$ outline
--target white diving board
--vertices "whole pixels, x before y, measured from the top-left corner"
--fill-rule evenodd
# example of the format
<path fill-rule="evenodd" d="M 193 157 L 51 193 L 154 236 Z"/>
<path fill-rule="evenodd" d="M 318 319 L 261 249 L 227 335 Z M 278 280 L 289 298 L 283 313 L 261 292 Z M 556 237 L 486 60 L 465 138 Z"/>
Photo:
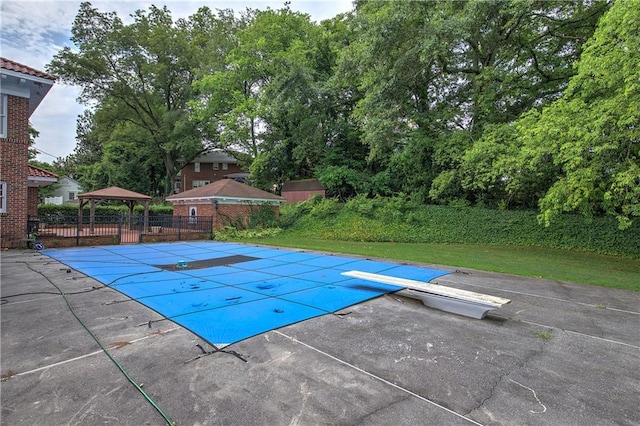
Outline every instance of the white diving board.
<path fill-rule="evenodd" d="M 400 295 L 421 300 L 424 305 L 437 309 L 479 319 L 483 318 L 489 311 L 500 308 L 505 305 L 511 303 L 512 300 L 484 294 L 413 280 L 353 270 L 341 273 L 343 275 L 366 280 L 406 287 L 396 293 Z"/>

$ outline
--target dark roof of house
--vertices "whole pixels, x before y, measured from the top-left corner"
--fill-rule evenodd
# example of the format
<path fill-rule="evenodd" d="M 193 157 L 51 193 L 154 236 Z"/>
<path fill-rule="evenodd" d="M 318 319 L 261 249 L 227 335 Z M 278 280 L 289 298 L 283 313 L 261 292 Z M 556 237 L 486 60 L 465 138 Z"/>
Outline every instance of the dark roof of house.
<path fill-rule="evenodd" d="M 316 179 L 306 179 L 304 180 L 299 180 L 284 182 L 282 188 L 282 192 L 297 191 L 325 190 L 326 188 Z"/>
<path fill-rule="evenodd" d="M 278 201 L 284 201 L 283 198 L 272 193 L 264 191 L 236 181 L 232 179 L 222 179 L 200 187 L 172 195 L 166 198 L 168 201 L 186 199 L 219 198 L 224 197 L 246 199 L 271 200 Z"/>
<path fill-rule="evenodd" d="M 52 80 L 56 80 L 56 77 L 50 74 L 33 68 L 6 58 L 0 57 L 0 67 L 8 70 L 17 72 L 29 75 Z"/>
<path fill-rule="evenodd" d="M 116 186 L 106 188 L 81 194 L 78 195 L 78 198 L 85 199 L 104 199 L 127 200 L 151 200 L 152 197 L 132 191 L 121 188 Z"/>
<path fill-rule="evenodd" d="M 235 164 L 238 162 L 236 158 L 230 155 L 226 152 L 221 150 L 217 150 L 207 153 L 203 154 L 197 158 L 192 161 L 192 163 L 198 162 L 201 163 L 216 163 L 214 162 Z"/>
<path fill-rule="evenodd" d="M 28 174 L 30 177 L 47 178 L 53 178 L 57 179 L 59 177 L 56 174 L 40 168 L 30 165 L 28 165 Z"/>

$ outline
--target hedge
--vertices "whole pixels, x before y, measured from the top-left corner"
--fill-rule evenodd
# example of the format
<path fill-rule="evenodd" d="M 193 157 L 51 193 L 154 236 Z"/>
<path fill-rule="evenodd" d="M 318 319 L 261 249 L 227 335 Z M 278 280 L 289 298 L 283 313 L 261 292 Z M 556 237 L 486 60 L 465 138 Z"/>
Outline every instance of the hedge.
<path fill-rule="evenodd" d="M 291 206 L 282 206 L 281 225 L 303 235 L 316 238 L 351 241 L 471 244 L 535 246 L 555 248 L 573 249 L 640 258 L 640 225 L 637 220 L 632 227 L 623 231 L 619 230 L 617 221 L 610 217 L 598 217 L 588 220 L 579 215 L 563 215 L 548 227 L 539 224 L 536 211 L 519 211 L 497 210 L 475 207 L 452 207 L 418 204 L 402 198 L 374 198 L 357 197 L 344 204 L 333 200 L 313 200 Z"/>
<path fill-rule="evenodd" d="M 77 215 L 78 210 L 78 206 L 73 204 L 64 204 L 60 205 L 46 204 L 38 204 L 38 216 L 68 216 Z M 119 205 L 97 205 L 95 208 L 96 215 L 106 216 L 125 215 L 129 213 L 129 209 L 125 204 Z M 149 216 L 173 215 L 173 206 L 169 205 L 149 205 Z M 137 204 L 134 208 L 134 214 L 141 215 L 144 213 L 144 206 Z M 83 212 L 89 212 L 90 207 L 88 204 L 83 208 Z"/>

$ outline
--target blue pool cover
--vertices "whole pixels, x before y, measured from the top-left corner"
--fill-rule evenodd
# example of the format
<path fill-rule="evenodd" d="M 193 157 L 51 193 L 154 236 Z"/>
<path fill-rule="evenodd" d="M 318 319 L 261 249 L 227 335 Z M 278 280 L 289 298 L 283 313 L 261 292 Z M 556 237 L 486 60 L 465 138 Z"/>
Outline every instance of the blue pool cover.
<path fill-rule="evenodd" d="M 355 270 L 426 282 L 450 272 L 439 270 L 353 258 L 221 242 L 187 242 L 47 250 L 41 252 L 68 266 L 89 276 L 139 302 L 194 333 L 211 344 L 222 347 L 261 333 L 332 312 L 404 288 L 345 276 L 341 272 Z M 210 262 L 216 266 L 195 267 Z M 186 268 L 178 267 L 181 262 L 186 263 Z"/>

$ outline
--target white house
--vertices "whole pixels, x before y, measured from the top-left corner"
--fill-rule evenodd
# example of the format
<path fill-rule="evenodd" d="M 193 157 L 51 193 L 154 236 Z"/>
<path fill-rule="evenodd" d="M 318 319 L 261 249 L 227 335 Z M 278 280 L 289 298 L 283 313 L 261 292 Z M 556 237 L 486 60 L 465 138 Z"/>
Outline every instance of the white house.
<path fill-rule="evenodd" d="M 73 202 L 77 201 L 78 197 L 83 191 L 79 183 L 69 176 L 63 176 L 58 179 L 58 184 L 53 192 L 53 196 L 45 198 L 45 203 L 55 204 L 59 205 L 65 203 Z"/>

